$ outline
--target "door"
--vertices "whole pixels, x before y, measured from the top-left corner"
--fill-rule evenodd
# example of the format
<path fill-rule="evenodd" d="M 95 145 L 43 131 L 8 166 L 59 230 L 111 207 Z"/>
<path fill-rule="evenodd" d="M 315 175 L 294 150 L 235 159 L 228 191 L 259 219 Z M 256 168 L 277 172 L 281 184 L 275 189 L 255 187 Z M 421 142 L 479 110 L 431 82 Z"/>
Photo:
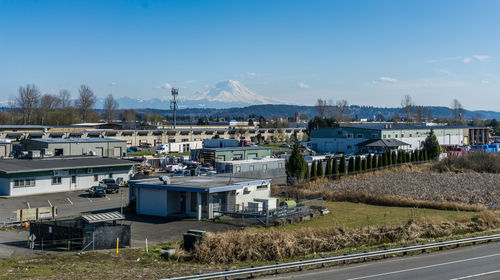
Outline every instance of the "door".
<path fill-rule="evenodd" d="M 121 147 L 115 147 L 114 150 L 114 156 L 118 157 L 121 156 Z"/>
<path fill-rule="evenodd" d="M 77 181 L 77 177 L 76 175 L 72 175 L 71 178 L 70 186 L 70 190 L 76 190 L 78 186 Z"/>
<path fill-rule="evenodd" d="M 181 192 L 180 195 L 180 212 L 182 213 L 186 213 L 186 194 L 185 192 Z"/>
<path fill-rule="evenodd" d="M 8 156 L 6 154 L 6 150 L 5 146 L 1 145 L 3 146 L 0 146 L 0 157 L 4 157 Z"/>
<path fill-rule="evenodd" d="M 160 216 L 164 217 L 168 215 L 167 214 L 166 191 L 162 190 L 148 189 L 139 189 L 138 202 L 138 213 L 141 214 L 155 216 Z"/>
<path fill-rule="evenodd" d="M 96 147 L 96 155 L 98 156 L 102 156 L 104 155 L 103 148 L 104 147 Z"/>

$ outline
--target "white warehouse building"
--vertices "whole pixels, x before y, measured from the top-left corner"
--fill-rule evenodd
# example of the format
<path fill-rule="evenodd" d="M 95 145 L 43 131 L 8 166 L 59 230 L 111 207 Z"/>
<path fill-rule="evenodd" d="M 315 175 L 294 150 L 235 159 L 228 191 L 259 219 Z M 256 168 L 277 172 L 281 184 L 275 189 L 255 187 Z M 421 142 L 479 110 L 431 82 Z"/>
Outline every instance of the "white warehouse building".
<path fill-rule="evenodd" d="M 116 179 L 121 178 L 125 181 L 128 181 L 133 173 L 134 162 L 113 158 L 89 157 L 73 157 L 69 158 L 21 159 L 0 159 L 0 196 L 17 196 L 87 189 L 100 183 L 99 181 L 106 178 L 111 178 Z"/>
<path fill-rule="evenodd" d="M 172 177 L 170 182 L 164 182 L 157 178 L 141 180 L 133 180 L 129 182 L 130 188 L 130 192 L 129 197 L 131 204 L 135 203 L 137 213 L 146 215 L 166 217 L 172 216 L 181 217 L 194 217 L 199 220 L 202 218 L 213 218 L 225 212 L 237 212 L 253 208 L 257 205 L 261 205 L 259 211 L 272 210 L 277 207 L 277 198 L 271 198 L 271 179 L 259 180 L 251 180 L 239 178 L 231 178 L 215 176 L 205 176 L 201 177 Z"/>

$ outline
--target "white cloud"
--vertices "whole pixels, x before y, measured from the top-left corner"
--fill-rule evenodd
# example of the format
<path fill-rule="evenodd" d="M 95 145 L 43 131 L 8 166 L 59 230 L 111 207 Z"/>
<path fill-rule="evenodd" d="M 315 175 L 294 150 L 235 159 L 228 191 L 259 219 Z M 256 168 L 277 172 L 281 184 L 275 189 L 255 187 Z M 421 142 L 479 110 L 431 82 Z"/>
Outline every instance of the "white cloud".
<path fill-rule="evenodd" d="M 492 57 L 485 55 L 473 55 L 473 59 L 474 58 L 479 61 L 482 62 L 487 61 Z"/>
<path fill-rule="evenodd" d="M 251 77 L 253 77 L 257 76 L 257 73 L 253 72 L 247 72 L 246 74 Z"/>
<path fill-rule="evenodd" d="M 467 64 L 471 62 L 473 60 L 469 57 L 465 57 L 464 59 L 463 57 L 463 63 Z"/>
<path fill-rule="evenodd" d="M 306 89 L 310 88 L 310 85 L 300 82 L 297 84 L 297 87 L 302 89 Z"/>
<path fill-rule="evenodd" d="M 484 84 L 490 84 L 490 81 L 488 80 L 482 80 L 481 83 Z"/>
<path fill-rule="evenodd" d="M 464 58 L 462 57 L 444 57 L 446 58 L 441 58 L 429 60 L 424 63 L 434 63 L 448 61 L 458 60 L 462 60 Z"/>
<path fill-rule="evenodd" d="M 165 84 L 158 86 L 157 86 L 154 88 L 161 89 L 171 89 L 172 87 L 173 86 L 169 83 L 165 83 Z"/>
<path fill-rule="evenodd" d="M 110 85 L 112 86 L 116 86 L 118 84 L 115 82 L 111 82 Z"/>
<path fill-rule="evenodd" d="M 380 77 L 379 79 L 375 80 L 372 81 L 372 84 L 385 83 L 394 83 L 399 82 L 399 80 L 395 78 L 389 77 Z"/>

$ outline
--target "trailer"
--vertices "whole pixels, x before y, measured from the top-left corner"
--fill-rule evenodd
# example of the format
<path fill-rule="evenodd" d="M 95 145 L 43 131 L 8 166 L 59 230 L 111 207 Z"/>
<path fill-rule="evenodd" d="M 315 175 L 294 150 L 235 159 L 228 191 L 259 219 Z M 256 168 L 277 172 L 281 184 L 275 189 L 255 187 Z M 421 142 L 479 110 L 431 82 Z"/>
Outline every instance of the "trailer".
<path fill-rule="evenodd" d="M 189 152 L 194 149 L 201 149 L 203 145 L 203 141 L 190 141 L 188 142 L 174 142 L 162 144 L 157 148 L 156 153 L 159 154 L 178 153 L 182 153 Z"/>

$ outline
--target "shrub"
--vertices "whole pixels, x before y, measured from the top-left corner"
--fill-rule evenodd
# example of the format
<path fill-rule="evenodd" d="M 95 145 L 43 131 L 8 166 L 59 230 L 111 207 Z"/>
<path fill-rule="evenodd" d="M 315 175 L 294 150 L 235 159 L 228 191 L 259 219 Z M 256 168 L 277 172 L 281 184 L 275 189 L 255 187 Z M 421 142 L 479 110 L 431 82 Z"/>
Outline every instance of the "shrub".
<path fill-rule="evenodd" d="M 348 171 L 349 173 L 353 173 L 355 169 L 354 166 L 354 157 L 350 157 L 348 163 Z"/>
<path fill-rule="evenodd" d="M 313 161 L 311 166 L 310 175 L 310 179 L 313 180 L 317 179 L 317 172 L 316 161 Z"/>
<path fill-rule="evenodd" d="M 325 174 L 325 177 L 329 179 L 332 179 L 332 161 L 331 159 L 327 159 Z M 336 161 L 336 159 L 332 159 L 335 161 Z"/>
<path fill-rule="evenodd" d="M 345 157 L 346 156 L 342 155 L 340 160 L 339 171 L 340 174 L 343 175 L 345 174 L 347 170 L 346 167 L 346 162 Z"/>
<path fill-rule="evenodd" d="M 318 178 L 322 178 L 323 176 L 323 164 L 322 160 L 319 160 L 317 163 L 317 176 Z"/>
<path fill-rule="evenodd" d="M 472 171 L 484 173 L 500 173 L 500 154 L 488 153 L 482 152 L 476 151 L 478 152 L 469 152 L 468 154 L 458 157 L 450 157 L 443 160 L 434 164 L 432 168 L 437 171 L 441 172 L 452 171 Z"/>
<path fill-rule="evenodd" d="M 361 160 L 360 156 L 356 156 L 355 159 L 355 170 L 356 172 L 360 172 L 361 170 Z"/>
<path fill-rule="evenodd" d="M 334 177 L 334 179 L 337 179 L 339 176 L 339 166 L 337 162 L 337 159 L 334 158 L 333 160 L 332 173 Z M 345 160 L 341 163 L 344 165 L 344 170 L 345 168 Z M 342 162 L 342 157 L 341 160 Z"/>

